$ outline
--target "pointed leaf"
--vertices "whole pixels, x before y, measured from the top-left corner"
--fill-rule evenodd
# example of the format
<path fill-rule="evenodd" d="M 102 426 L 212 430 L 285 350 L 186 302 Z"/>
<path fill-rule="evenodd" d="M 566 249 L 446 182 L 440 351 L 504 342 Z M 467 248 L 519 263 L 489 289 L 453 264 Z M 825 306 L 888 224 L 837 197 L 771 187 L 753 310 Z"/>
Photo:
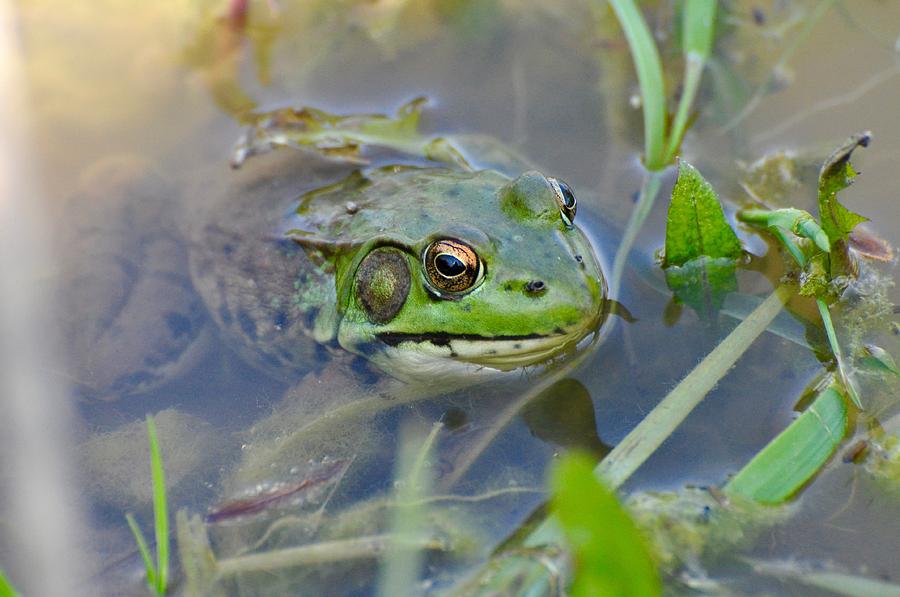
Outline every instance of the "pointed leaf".
<path fill-rule="evenodd" d="M 682 160 L 679 164 L 679 175 L 672 193 L 672 197 L 668 212 L 667 223 L 664 267 L 681 266 L 694 259 L 701 257 L 736 259 L 742 255 L 741 243 L 725 218 L 719 199 L 710 185 L 693 166 Z"/>
<path fill-rule="evenodd" d="M 891 354 L 886 351 L 882 348 L 873 344 L 867 344 L 863 346 L 863 355 L 861 359 L 861 364 L 873 371 L 885 372 L 889 372 L 896 376 L 900 376 L 900 372 Z"/>
<path fill-rule="evenodd" d="M 870 133 L 866 132 L 852 136 L 841 146 L 833 152 L 823 165 L 819 175 L 818 196 L 819 214 L 822 228 L 832 241 L 845 240 L 856 225 L 868 219 L 849 210 L 839 203 L 837 199 L 837 194 L 851 184 L 856 176 L 856 172 L 849 161 L 853 151 L 858 147 L 866 147 L 871 139 Z"/>

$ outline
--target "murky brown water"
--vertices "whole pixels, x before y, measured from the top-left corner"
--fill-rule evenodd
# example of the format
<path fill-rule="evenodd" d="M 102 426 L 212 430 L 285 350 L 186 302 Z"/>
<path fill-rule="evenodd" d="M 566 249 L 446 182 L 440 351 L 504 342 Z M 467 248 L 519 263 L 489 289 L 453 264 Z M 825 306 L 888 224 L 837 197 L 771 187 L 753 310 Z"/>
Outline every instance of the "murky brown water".
<path fill-rule="evenodd" d="M 637 159 L 643 137 L 627 49 L 608 10 L 595 14 L 581 2 L 281 2 L 278 15 L 264 2 L 253 3 L 247 28 L 223 26 L 224 2 L 146 4 L 112 0 L 79 5 L 47 0 L 18 3 L 34 154 L 53 237 L 64 240 L 116 229 L 115 240 L 82 253 L 79 243 L 53 246 L 59 259 L 40 279 L 65 286 L 71 270 L 116 251 L 165 252 L 165 262 L 136 259 L 137 267 L 160 267 L 166 296 L 183 291 L 186 305 L 193 299 L 182 263 L 192 246 L 183 238 L 209 194 L 235 176 L 227 166 L 229 151 L 242 129 L 237 120 L 247 108 L 306 104 L 339 113 L 392 111 L 416 95 L 430 98 L 422 123 L 427 133 L 479 133 L 495 137 L 517 149 L 546 173 L 566 179 L 579 194 L 579 218 L 609 265 L 643 175 Z M 685 307 L 677 321 L 665 316 L 670 297 L 652 255 L 663 243 L 666 201 L 660 200 L 640 235 L 618 297 L 637 321 L 615 324 L 603 343 L 570 373 L 514 376 L 506 381 L 348 417 L 346 426 L 324 427 L 292 441 L 291 427 L 325 411 L 396 391 L 374 371 L 364 371 L 365 387 L 355 386 L 332 367 L 301 380 L 278 379 L 248 366 L 219 336 L 202 311 L 196 313 L 196 350 L 151 389 L 124 396 L 109 391 L 102 402 L 91 389 L 105 366 L 130 359 L 128 343 L 148 341 L 155 315 L 136 310 L 129 326 L 89 368 L 78 353 L 50 373 L 69 384 L 78 406 L 76 455 L 89 532 L 78 542 L 97 562 L 76 584 L 100 593 L 141 592 L 140 563 L 122 513 L 129 509 L 150 529 L 149 482 L 141 424 L 144 414 L 173 409 L 158 415 L 174 510 L 198 514 L 254 485 L 315 477 L 325 464 L 325 490 L 278 513 L 311 517 L 317 508 L 351 528 L 356 515 L 359 533 L 378 531 L 382 512 L 353 514 L 390 490 L 399 427 L 410 420 L 427 429 L 438 419 L 448 422 L 436 441 L 435 491 L 452 497 L 436 515 L 454 521 L 474 546 L 464 554 L 429 559 L 429 577 L 445 583 L 483 559 L 544 500 L 545 468 L 562 448 L 576 446 L 600 454 L 619 441 L 735 324 L 730 318 L 710 327 Z M 863 175 L 842 197 L 850 208 L 872 218 L 872 229 L 894 245 L 900 240 L 896 195 L 900 154 L 900 4 L 867 0 L 832 7 L 784 64 L 778 64 L 818 2 L 733 2 L 716 64 L 698 103 L 698 120 L 682 151 L 733 203 L 746 200 L 737 184 L 739 162 L 751 162 L 774 150 L 788 149 L 823 157 L 850 133 L 871 129 L 874 143 L 853 157 Z M 791 420 L 799 393 L 824 369 L 811 350 L 770 333 L 762 336 L 686 422 L 626 485 L 625 491 L 678 490 L 687 485 L 720 485 Z M 797 499 L 795 516 L 743 549 L 752 557 L 838 563 L 845 570 L 898 582 L 896 521 L 900 504 L 839 458 Z M 231 595 L 275 594 L 301 582 L 342 593 L 367 594 L 375 565 L 348 566 L 307 576 L 248 575 L 224 586 Z M 59 314 L 70 334 L 110 317 L 121 282 L 104 266 L 82 268 L 92 276 L 84 293 L 92 310 Z M 797 589 L 755 576 L 730 558 L 711 559 L 706 570 L 744 594 L 763 586 L 775 593 Z M 239 555 L 265 534 L 269 520 L 209 530 L 219 557 Z M 304 520 L 264 543 L 270 549 L 327 539 Z M 875 379 L 863 379 L 864 390 L 884 420 L 897 412 Z M 763 295 L 772 287 L 766 275 L 742 272 L 741 292 Z M 896 337 L 885 327 L 867 338 L 897 355 Z M 774 89 L 751 100 L 743 115 L 733 93 L 748 98 L 772 77 Z M 760 256 L 766 244 L 744 229 L 745 246 Z M 111 216 L 121 199 L 130 205 L 128 225 Z M 549 384 L 546 394 L 520 410 L 524 397 Z M 666 8 L 659 9 L 657 31 L 670 31 Z M 0 564 L 15 547 L 0 541 Z M 14 580 L 28 574 L 11 566 Z M 805 340 L 822 342 L 814 330 Z"/>

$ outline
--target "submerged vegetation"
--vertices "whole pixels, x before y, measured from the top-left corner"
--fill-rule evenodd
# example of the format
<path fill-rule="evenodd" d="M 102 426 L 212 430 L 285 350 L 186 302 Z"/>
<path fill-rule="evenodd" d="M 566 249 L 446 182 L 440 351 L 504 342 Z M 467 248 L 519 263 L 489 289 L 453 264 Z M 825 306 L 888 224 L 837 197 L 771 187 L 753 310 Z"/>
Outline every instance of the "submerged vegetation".
<path fill-rule="evenodd" d="M 169 585 L 169 520 L 165 476 L 155 422 L 151 415 L 147 415 L 146 424 L 150 453 L 151 480 L 153 491 L 154 537 L 156 545 L 156 559 L 151 555 L 147 542 L 137 522 L 131 513 L 126 514 L 127 521 L 139 550 L 145 569 L 147 583 L 151 590 L 158 595 L 165 595 Z"/>

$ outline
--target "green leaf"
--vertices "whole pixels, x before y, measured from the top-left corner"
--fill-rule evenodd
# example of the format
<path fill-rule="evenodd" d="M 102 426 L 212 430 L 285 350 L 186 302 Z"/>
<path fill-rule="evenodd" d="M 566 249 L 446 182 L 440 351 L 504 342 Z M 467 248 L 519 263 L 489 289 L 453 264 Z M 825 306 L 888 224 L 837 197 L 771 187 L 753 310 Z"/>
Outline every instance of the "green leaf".
<path fill-rule="evenodd" d="M 854 180 L 856 173 L 850 162 L 851 153 L 858 147 L 866 147 L 871 139 L 870 133 L 866 132 L 851 136 L 847 141 L 833 152 L 823 165 L 819 175 L 818 192 L 819 215 L 822 228 L 832 241 L 845 240 L 856 225 L 869 219 L 849 210 L 839 203 L 837 199 L 837 193 L 849 186 Z"/>
<path fill-rule="evenodd" d="M 862 356 L 859 363 L 872 371 L 889 372 L 896 376 L 900 376 L 900 372 L 891 354 L 879 346 L 871 344 L 864 344 L 862 351 Z"/>
<path fill-rule="evenodd" d="M 280 147 L 306 148 L 326 157 L 354 163 L 366 163 L 360 151 L 363 146 L 377 146 L 392 149 L 420 157 L 448 163 L 467 169 L 471 168 L 460 152 L 444 139 L 424 136 L 418 132 L 419 121 L 426 99 L 419 97 L 402 106 L 394 117 L 377 114 L 354 114 L 343 116 L 310 107 L 281 109 L 253 115 L 250 128 L 238 141 L 232 152 L 231 165 L 237 169 L 250 157 Z"/>
<path fill-rule="evenodd" d="M 845 436 L 848 421 L 847 404 L 833 383 L 819 394 L 811 406 L 774 439 L 731 479 L 724 489 L 727 494 L 738 495 L 766 504 L 779 504 L 787 500 L 815 475 L 828 460 Z"/>
<path fill-rule="evenodd" d="M 673 191 L 668 213 L 667 222 L 664 267 L 681 266 L 699 257 L 722 258 L 735 260 L 743 254 L 740 242 L 725 218 L 719 199 L 709 183 L 705 180 L 695 168 L 682 159 L 679 163 L 679 174 Z"/>
<path fill-rule="evenodd" d="M 709 320 L 715 317 L 722 305 L 727 294 L 736 290 L 737 284 L 735 275 L 736 265 L 733 259 L 698 257 L 682 266 L 671 266 L 665 270 L 666 282 L 679 302 L 689 305 L 701 319 Z"/>
<path fill-rule="evenodd" d="M 613 493 L 598 481 L 593 472 L 592 460 L 583 455 L 569 454 L 561 460 L 552 474 L 553 506 L 575 558 L 576 575 L 570 592 L 572 596 L 611 597 L 641 596 L 650 597 L 662 594 L 661 582 L 643 537 L 631 518 L 621 506 Z"/>

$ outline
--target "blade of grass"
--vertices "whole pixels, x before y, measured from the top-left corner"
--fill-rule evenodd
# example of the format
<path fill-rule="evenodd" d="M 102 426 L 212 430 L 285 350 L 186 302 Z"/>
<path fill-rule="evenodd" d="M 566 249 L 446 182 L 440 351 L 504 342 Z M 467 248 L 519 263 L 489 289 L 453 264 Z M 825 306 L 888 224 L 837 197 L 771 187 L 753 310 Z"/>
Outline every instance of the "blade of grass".
<path fill-rule="evenodd" d="M 155 591 L 157 572 L 145 538 L 134 517 L 131 513 L 126 513 L 126 520 L 133 535 L 145 567 L 148 586 Z"/>
<path fill-rule="evenodd" d="M 655 42 L 641 13 L 633 0 L 608 0 L 623 29 L 631 52 L 638 79 L 642 101 L 642 108 L 644 123 L 645 155 L 645 165 L 651 172 L 665 167 L 664 154 L 663 155 L 666 126 L 665 88 L 660 57 Z"/>
<path fill-rule="evenodd" d="M 154 588 L 158 595 L 165 594 L 168 584 L 169 556 L 169 545 L 168 512 L 164 470 L 159 445 L 155 423 L 151 415 L 148 415 L 146 420 L 151 459 L 151 471 L 153 490 L 154 522 L 157 551 L 157 571 Z"/>
<path fill-rule="evenodd" d="M 443 424 L 439 422 L 434 424 L 429 434 L 425 438 L 408 422 L 401 430 L 395 474 L 395 494 L 396 504 L 391 513 L 391 541 L 382 561 L 378 595 L 386 596 L 407 594 L 418 583 L 424 562 L 424 551 L 418 541 L 426 535 L 426 530 L 428 511 L 423 500 L 431 494 L 432 480 L 430 461 L 434 445 Z"/>
<path fill-rule="evenodd" d="M 682 91 L 675 117 L 670 130 L 663 163 L 668 164 L 673 160 L 679 148 L 687 126 L 689 112 L 698 91 L 703 71 L 712 51 L 717 4 L 716 0 L 687 0 L 684 6 L 682 27 L 685 62 L 685 73 L 682 86 Z"/>
<path fill-rule="evenodd" d="M 609 282 L 609 295 L 616 299 L 627 260 L 638 234 L 651 210 L 659 192 L 662 180 L 663 171 L 648 171 L 645 175 L 640 191 L 639 198 L 629 218 L 625 231 L 617 249 Z"/>
<path fill-rule="evenodd" d="M 835 386 L 831 385 L 821 392 L 807 409 L 783 431 L 778 435 L 730 480 L 723 490 L 727 494 L 740 495 L 765 504 L 781 504 L 795 494 L 827 461 L 844 438 L 848 420 L 847 405 Z"/>

